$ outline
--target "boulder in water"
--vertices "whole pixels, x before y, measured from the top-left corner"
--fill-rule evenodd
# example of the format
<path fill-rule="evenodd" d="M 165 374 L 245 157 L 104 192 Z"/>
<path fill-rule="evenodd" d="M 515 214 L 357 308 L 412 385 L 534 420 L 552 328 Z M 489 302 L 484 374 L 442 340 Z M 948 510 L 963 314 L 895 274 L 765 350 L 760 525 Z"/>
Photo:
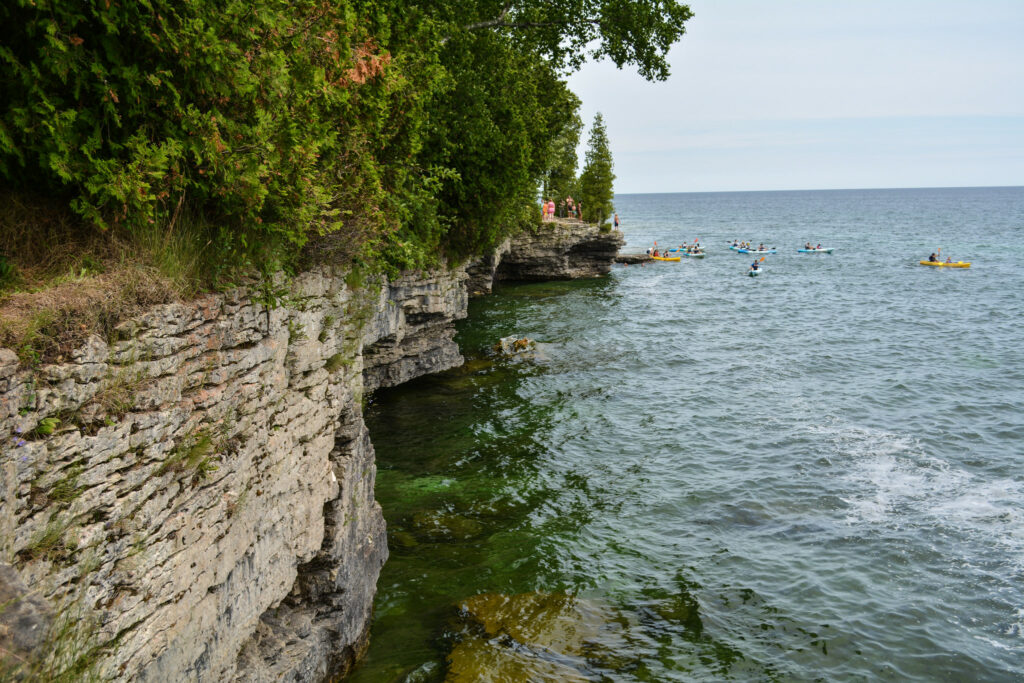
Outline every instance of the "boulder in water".
<path fill-rule="evenodd" d="M 502 338 L 493 347 L 495 352 L 511 356 L 536 349 L 536 342 L 525 337 L 520 338 L 514 335 Z"/>
<path fill-rule="evenodd" d="M 467 626 L 463 638 L 448 657 L 449 669 L 448 681 L 585 681 L 593 679 L 591 664 L 605 665 L 613 669 L 620 665 L 613 652 L 625 649 L 623 619 L 618 612 L 600 602 L 585 600 L 562 594 L 532 593 L 509 595 L 491 593 L 478 595 L 463 601 L 459 608 Z"/>

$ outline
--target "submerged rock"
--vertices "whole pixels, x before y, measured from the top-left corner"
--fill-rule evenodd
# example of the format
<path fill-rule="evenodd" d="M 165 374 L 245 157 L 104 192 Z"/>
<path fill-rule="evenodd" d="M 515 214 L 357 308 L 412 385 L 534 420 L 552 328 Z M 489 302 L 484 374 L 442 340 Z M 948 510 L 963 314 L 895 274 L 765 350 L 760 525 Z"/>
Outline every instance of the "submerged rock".
<path fill-rule="evenodd" d="M 450 512 L 438 511 L 422 511 L 414 515 L 412 522 L 415 530 L 433 541 L 440 541 L 449 540 L 462 541 L 469 540 L 480 535 L 484 532 L 484 526 L 479 522 Z"/>
<path fill-rule="evenodd" d="M 538 657 L 535 653 L 505 646 L 496 641 L 477 637 L 472 637 L 461 642 L 450 655 L 448 659 L 449 668 L 445 683 L 504 683 L 513 681 L 581 683 L 592 679 L 575 668 L 559 662 Z"/>
<path fill-rule="evenodd" d="M 615 669 L 620 663 L 613 653 L 625 649 L 624 619 L 616 610 L 604 604 L 563 594 L 529 593 L 511 595 L 493 594 L 478 595 L 461 602 L 460 610 L 467 627 L 463 638 L 448 657 L 449 669 L 447 681 L 586 681 L 594 678 L 592 664 Z"/>

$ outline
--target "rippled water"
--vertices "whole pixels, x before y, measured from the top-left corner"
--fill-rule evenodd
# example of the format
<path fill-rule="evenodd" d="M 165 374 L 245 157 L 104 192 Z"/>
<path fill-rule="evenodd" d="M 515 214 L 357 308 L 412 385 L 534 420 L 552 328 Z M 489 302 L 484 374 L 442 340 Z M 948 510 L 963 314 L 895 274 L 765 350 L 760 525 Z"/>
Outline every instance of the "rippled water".
<path fill-rule="evenodd" d="M 377 494 L 388 522 L 391 558 L 381 574 L 369 659 L 354 677 L 359 681 L 444 681 L 458 645 L 472 629 L 456 606 L 477 593 L 564 595 L 595 608 L 615 630 L 606 648 L 566 654 L 489 633 L 491 648 L 515 648 L 594 680 L 1024 680 L 1024 271 L 1018 264 L 1024 240 L 1024 188 L 635 195 L 616 198 L 630 250 L 702 238 L 710 255 L 702 261 L 622 267 L 600 280 L 508 286 L 472 303 L 458 338 L 470 360 L 466 367 L 376 394 L 367 413 L 379 466 Z M 761 278 L 744 277 L 748 259 L 725 247 L 734 237 L 779 246 Z M 489 345 L 509 333 L 541 341 L 536 358 L 495 360 Z M 936 248 L 974 264 L 970 270 L 939 271 L 916 264 Z M 807 240 L 837 247 L 832 256 L 794 253 Z"/>

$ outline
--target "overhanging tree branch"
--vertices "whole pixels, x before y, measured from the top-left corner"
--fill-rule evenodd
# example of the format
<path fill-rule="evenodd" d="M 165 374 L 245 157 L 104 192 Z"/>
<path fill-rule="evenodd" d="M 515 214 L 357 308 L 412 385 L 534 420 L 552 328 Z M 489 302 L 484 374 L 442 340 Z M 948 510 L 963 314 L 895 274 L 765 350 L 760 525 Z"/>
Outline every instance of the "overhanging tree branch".
<path fill-rule="evenodd" d="M 488 28 L 502 25 L 506 16 L 507 16 L 512 7 L 513 2 L 508 2 L 502 10 L 496 19 L 472 23 L 462 27 L 464 30 L 471 31 L 483 28 Z"/>

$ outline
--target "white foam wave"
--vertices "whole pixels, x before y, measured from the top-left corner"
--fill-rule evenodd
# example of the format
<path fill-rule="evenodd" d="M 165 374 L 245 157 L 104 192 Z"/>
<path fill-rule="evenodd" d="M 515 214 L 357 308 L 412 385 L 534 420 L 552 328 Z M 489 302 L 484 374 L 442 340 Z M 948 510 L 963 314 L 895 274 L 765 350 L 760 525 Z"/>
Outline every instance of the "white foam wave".
<path fill-rule="evenodd" d="M 929 453 L 917 438 L 888 431 L 844 425 L 834 419 L 829 423 L 808 429 L 824 434 L 830 443 L 841 472 L 841 499 L 849 506 L 845 520 L 849 524 L 879 524 L 898 529 L 909 525 L 927 527 L 974 542 L 1001 548 L 1012 567 L 1024 570 L 1024 483 L 1007 478 L 989 479 L 982 473 L 970 471 Z"/>

